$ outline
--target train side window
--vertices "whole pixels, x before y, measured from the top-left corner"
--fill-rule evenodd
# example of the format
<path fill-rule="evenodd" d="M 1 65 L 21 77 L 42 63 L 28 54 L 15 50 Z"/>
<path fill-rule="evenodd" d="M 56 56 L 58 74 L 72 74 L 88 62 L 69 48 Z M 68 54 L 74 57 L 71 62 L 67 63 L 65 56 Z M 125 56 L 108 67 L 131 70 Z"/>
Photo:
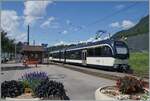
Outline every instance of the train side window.
<path fill-rule="evenodd" d="M 81 59 L 81 54 L 80 50 L 76 50 L 74 53 L 75 55 L 75 59 Z"/>
<path fill-rule="evenodd" d="M 112 55 L 112 53 L 111 48 L 107 46 L 103 46 L 101 52 L 101 56 L 107 57 L 111 57 Z"/>
<path fill-rule="evenodd" d="M 59 53 L 54 53 L 53 56 L 55 58 L 59 58 Z"/>
<path fill-rule="evenodd" d="M 56 58 L 59 58 L 59 53 L 56 53 Z"/>
<path fill-rule="evenodd" d="M 53 52 L 52 57 L 55 58 L 55 53 L 54 54 Z"/>
<path fill-rule="evenodd" d="M 65 57 L 68 58 L 69 58 L 69 51 L 66 51 Z"/>
<path fill-rule="evenodd" d="M 64 56 L 64 52 L 61 52 L 61 58 L 64 59 L 65 57 Z"/>
<path fill-rule="evenodd" d="M 95 50 L 95 56 L 101 56 L 101 47 L 96 47 Z"/>
<path fill-rule="evenodd" d="M 93 48 L 89 48 L 88 50 L 87 48 L 87 52 L 88 54 L 86 55 L 90 56 L 94 56 L 94 49 Z"/>
<path fill-rule="evenodd" d="M 81 50 L 75 50 L 73 51 L 68 51 L 67 54 L 66 58 L 69 59 L 81 59 Z"/>
<path fill-rule="evenodd" d="M 52 55 L 53 54 L 49 53 L 49 57 L 52 57 Z"/>

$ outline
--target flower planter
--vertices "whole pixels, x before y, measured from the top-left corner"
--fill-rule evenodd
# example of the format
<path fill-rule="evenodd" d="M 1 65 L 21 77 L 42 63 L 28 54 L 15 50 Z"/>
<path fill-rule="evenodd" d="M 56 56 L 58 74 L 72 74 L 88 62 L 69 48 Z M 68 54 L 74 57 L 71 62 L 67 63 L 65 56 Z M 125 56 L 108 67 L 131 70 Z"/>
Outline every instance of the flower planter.
<path fill-rule="evenodd" d="M 107 96 L 107 95 L 102 93 L 101 90 L 105 87 L 102 87 L 98 88 L 95 92 L 95 100 L 112 100 L 110 101 L 114 100 L 112 101 L 117 100 L 115 98 Z"/>
<path fill-rule="evenodd" d="M 19 77 L 19 81 L 17 80 L 5 81 L 3 82 L 1 87 L 2 89 L 1 97 L 7 101 L 32 101 L 49 100 L 69 100 L 69 98 L 66 94 L 66 91 L 63 84 L 59 82 L 54 81 L 49 79 L 47 74 L 44 72 L 30 72 L 32 73 L 28 73 L 24 74 L 20 79 Z"/>
<path fill-rule="evenodd" d="M 38 98 L 32 98 L 28 99 L 24 98 L 25 99 L 15 98 L 6 98 L 6 101 L 42 101 Z"/>
<path fill-rule="evenodd" d="M 123 100 L 142 100 L 140 99 L 134 99 L 134 98 L 138 96 L 142 96 L 147 92 L 149 91 L 146 89 L 145 89 L 144 93 L 138 93 L 134 95 L 130 96 L 132 95 L 126 94 L 121 94 L 116 88 L 116 86 L 105 86 L 107 87 L 102 87 L 98 88 L 95 92 L 95 100 L 103 100 L 101 101 L 108 100 L 114 101 L 118 100 L 116 101 Z M 132 97 L 133 99 L 131 99 Z"/>
<path fill-rule="evenodd" d="M 5 100 L 6 101 L 35 101 L 48 100 L 61 100 L 61 98 L 57 96 L 50 96 L 47 98 L 37 98 L 36 96 L 36 98 L 31 95 L 33 94 L 28 94 L 30 93 L 26 94 L 23 94 L 15 98 L 6 97 Z"/>
<path fill-rule="evenodd" d="M 38 98 L 33 98 L 32 94 L 28 94 L 30 93 L 26 94 L 23 94 L 15 98 L 6 97 L 6 99 L 5 97 L 6 101 L 40 101 L 42 99 Z"/>

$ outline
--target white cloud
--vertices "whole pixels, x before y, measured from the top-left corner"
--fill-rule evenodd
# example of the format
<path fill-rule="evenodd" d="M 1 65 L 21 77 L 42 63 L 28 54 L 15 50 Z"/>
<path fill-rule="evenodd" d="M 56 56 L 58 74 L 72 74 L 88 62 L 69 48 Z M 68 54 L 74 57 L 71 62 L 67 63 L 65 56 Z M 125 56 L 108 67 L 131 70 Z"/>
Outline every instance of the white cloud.
<path fill-rule="evenodd" d="M 63 41 L 61 41 L 57 43 L 56 42 L 55 46 L 60 45 L 64 45 L 66 43 Z"/>
<path fill-rule="evenodd" d="M 2 29 L 8 32 L 12 32 L 17 29 L 17 28 L 19 25 L 19 20 L 18 22 L 19 18 L 16 12 L 17 11 L 11 10 L 4 10 L 2 11 L 1 12 L 1 23 Z"/>
<path fill-rule="evenodd" d="M 115 8 L 120 9 L 124 8 L 126 6 L 122 4 L 118 4 L 120 5 L 116 5 Z"/>
<path fill-rule="evenodd" d="M 69 31 L 66 30 L 62 31 L 62 34 L 67 34 L 68 32 Z"/>
<path fill-rule="evenodd" d="M 70 20 L 66 20 L 66 24 L 68 25 L 69 30 L 76 31 L 80 31 L 78 30 L 82 29 L 86 27 L 83 25 L 77 26 L 73 24 Z"/>
<path fill-rule="evenodd" d="M 86 39 L 86 42 L 93 42 L 94 40 L 93 36 L 91 39 L 90 37 L 87 41 Z"/>
<path fill-rule="evenodd" d="M 54 44 L 55 46 L 62 45 L 66 45 L 77 44 L 76 42 L 71 42 L 59 41 L 59 42 Z"/>
<path fill-rule="evenodd" d="M 71 21 L 70 20 L 66 20 L 66 24 L 69 25 L 71 25 Z"/>
<path fill-rule="evenodd" d="M 67 42 L 61 41 L 57 43 L 56 42 L 55 46 L 62 45 L 69 45 Z"/>
<path fill-rule="evenodd" d="M 15 39 L 18 41 L 21 41 L 26 42 L 27 40 L 27 33 L 21 33 L 17 36 L 16 37 Z"/>
<path fill-rule="evenodd" d="M 122 23 L 122 28 L 124 29 L 128 29 L 134 26 L 135 25 L 132 21 L 128 20 L 123 20 Z"/>
<path fill-rule="evenodd" d="M 98 41 L 105 40 L 109 38 L 108 36 L 106 36 L 96 39 L 92 37 L 85 41 L 82 41 L 82 43 L 94 42 Z"/>
<path fill-rule="evenodd" d="M 47 9 L 48 4 L 52 3 L 52 1 L 28 1 L 24 2 L 25 9 L 24 9 L 25 23 L 25 24 L 29 24 L 33 23 L 37 20 L 43 17 L 46 12 L 46 7 Z"/>
<path fill-rule="evenodd" d="M 121 22 L 114 22 L 110 24 L 110 27 L 117 28 L 128 29 L 134 26 L 135 24 L 135 23 L 129 20 L 124 20 Z"/>
<path fill-rule="evenodd" d="M 20 24 L 19 19 L 20 21 L 20 17 L 18 16 L 16 11 L 12 10 L 2 10 L 1 13 L 1 26 L 3 30 L 7 32 L 7 36 L 12 39 L 16 39 L 16 41 L 25 41 L 26 36 L 25 35 L 27 34 L 20 32 L 19 28 Z"/>
<path fill-rule="evenodd" d="M 80 41 L 79 43 L 83 43 L 94 42 L 102 40 L 101 38 L 96 39 L 92 37 L 84 41 Z"/>
<path fill-rule="evenodd" d="M 43 27 L 48 27 L 55 21 L 55 17 L 51 16 L 53 17 L 49 17 L 48 20 L 47 20 L 43 23 L 42 23 L 40 27 L 45 28 Z"/>
<path fill-rule="evenodd" d="M 119 28 L 120 26 L 119 22 L 114 22 L 110 24 L 110 27 L 115 27 Z"/>
<path fill-rule="evenodd" d="M 107 39 L 110 37 L 106 36 L 104 38 L 100 38 L 96 39 L 92 37 L 87 40 L 84 41 L 72 42 L 58 41 L 60 42 L 53 44 L 56 46 L 61 45 L 65 45 L 78 44 L 83 43 L 94 42 Z"/>

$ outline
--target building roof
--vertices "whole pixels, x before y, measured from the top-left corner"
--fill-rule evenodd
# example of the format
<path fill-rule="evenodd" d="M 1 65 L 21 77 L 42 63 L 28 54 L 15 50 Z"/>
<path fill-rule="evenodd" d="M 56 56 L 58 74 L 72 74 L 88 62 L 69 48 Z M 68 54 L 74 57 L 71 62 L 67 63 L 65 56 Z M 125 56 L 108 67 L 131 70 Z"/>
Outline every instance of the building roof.
<path fill-rule="evenodd" d="M 30 51 L 34 52 L 32 51 L 37 52 L 43 52 L 44 51 L 44 47 L 42 46 L 34 46 L 28 45 L 30 46 L 26 45 L 24 47 L 23 45 L 22 52 L 26 51 Z"/>

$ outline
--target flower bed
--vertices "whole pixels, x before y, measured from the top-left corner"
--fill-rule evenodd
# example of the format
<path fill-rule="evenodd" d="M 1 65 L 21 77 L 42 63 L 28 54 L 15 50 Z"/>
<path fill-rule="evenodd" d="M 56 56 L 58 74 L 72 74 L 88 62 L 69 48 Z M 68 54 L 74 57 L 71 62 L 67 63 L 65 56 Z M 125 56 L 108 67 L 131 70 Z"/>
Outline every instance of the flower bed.
<path fill-rule="evenodd" d="M 2 92 L 1 97 L 10 100 L 11 98 L 18 99 L 22 99 L 37 100 L 41 99 L 46 100 L 69 100 L 69 98 L 66 94 L 64 87 L 62 83 L 50 80 L 49 81 L 48 75 L 44 72 L 33 72 L 31 73 L 27 73 L 23 74 L 21 78 L 17 81 L 14 80 L 10 81 L 6 81 L 2 83 L 1 88 L 2 88 Z"/>
<path fill-rule="evenodd" d="M 144 87 L 142 83 L 143 82 L 142 80 L 138 80 L 137 78 L 129 76 L 124 76 L 126 77 L 121 78 L 116 82 L 116 86 L 108 86 L 100 88 L 96 90 L 95 95 L 96 100 L 149 100 L 149 91 L 146 89 Z"/>

